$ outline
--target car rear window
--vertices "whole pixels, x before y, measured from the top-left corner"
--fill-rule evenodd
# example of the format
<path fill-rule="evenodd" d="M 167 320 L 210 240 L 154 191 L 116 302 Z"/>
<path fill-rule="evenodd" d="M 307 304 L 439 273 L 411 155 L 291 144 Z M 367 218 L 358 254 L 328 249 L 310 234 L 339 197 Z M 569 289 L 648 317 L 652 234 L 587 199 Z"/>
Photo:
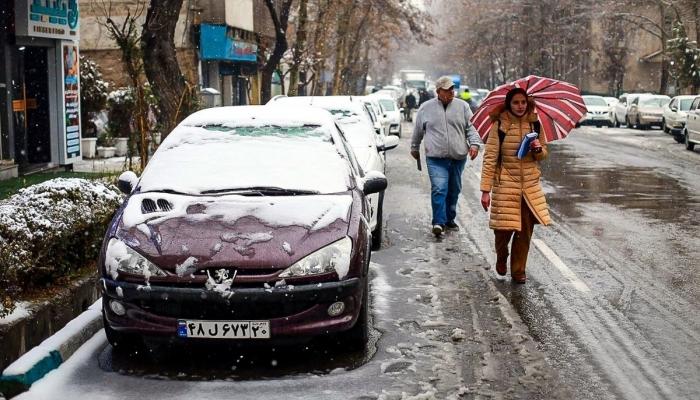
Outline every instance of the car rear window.
<path fill-rule="evenodd" d="M 662 107 L 670 102 L 670 99 L 664 98 L 649 98 L 645 99 L 641 99 L 640 101 L 640 105 L 644 106 L 653 107 Z"/>

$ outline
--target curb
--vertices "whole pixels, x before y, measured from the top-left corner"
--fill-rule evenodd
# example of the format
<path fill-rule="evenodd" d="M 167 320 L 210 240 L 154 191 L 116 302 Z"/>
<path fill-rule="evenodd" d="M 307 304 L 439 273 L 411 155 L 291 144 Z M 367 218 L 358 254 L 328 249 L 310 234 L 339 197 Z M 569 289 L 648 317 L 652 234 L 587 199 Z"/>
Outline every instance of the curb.
<path fill-rule="evenodd" d="M 85 311 L 53 335 L 26 353 L 6 368 L 0 376 L 0 392 L 11 397 L 29 388 L 32 384 L 60 366 L 65 361 L 99 330 L 103 328 L 101 308 L 102 303 L 100 298 Z"/>

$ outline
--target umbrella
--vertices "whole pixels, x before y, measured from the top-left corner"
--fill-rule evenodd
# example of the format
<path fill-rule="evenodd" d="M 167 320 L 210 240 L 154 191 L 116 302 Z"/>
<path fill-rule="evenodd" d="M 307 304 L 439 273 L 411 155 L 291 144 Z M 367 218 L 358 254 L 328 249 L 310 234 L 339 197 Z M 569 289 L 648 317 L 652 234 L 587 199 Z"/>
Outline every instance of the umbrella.
<path fill-rule="evenodd" d="M 518 87 L 524 89 L 534 101 L 536 110 L 541 126 L 541 130 L 546 136 L 548 142 L 565 138 L 585 114 L 587 110 L 578 88 L 570 83 L 531 75 L 508 84 L 500 86 L 489 93 L 475 113 L 471 120 L 485 143 L 493 123 L 489 115 L 499 107 L 504 105 L 506 94 L 511 90 Z"/>

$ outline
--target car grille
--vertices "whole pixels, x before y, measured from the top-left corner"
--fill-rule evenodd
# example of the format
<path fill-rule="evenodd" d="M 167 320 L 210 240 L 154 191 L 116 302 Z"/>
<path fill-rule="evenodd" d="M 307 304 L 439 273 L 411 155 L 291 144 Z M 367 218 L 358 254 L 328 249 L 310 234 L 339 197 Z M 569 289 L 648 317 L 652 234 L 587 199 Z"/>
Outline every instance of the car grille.
<path fill-rule="evenodd" d="M 227 320 L 265 320 L 285 317 L 300 313 L 314 306 L 316 302 L 304 301 L 297 301 L 281 302 L 272 304 L 256 303 L 252 301 L 230 305 L 213 303 L 205 300 L 194 302 L 187 302 L 171 300 L 150 300 L 140 302 L 139 306 L 145 311 L 159 316 L 182 319 Z M 211 296 L 218 296 L 217 293 L 212 292 Z"/>

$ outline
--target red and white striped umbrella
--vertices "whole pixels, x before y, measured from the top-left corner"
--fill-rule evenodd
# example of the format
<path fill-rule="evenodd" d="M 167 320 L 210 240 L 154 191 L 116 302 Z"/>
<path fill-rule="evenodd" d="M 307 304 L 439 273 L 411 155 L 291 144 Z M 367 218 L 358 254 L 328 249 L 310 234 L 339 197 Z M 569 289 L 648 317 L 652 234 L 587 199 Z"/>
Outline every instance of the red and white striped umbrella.
<path fill-rule="evenodd" d="M 493 123 L 489 115 L 497 108 L 504 106 L 506 94 L 511 90 L 517 88 L 522 88 L 533 98 L 536 110 L 541 126 L 541 130 L 546 136 L 548 142 L 565 138 L 586 113 L 587 109 L 581 96 L 580 91 L 576 86 L 565 82 L 532 75 L 498 87 L 489 93 L 472 117 L 471 121 L 485 143 Z"/>

